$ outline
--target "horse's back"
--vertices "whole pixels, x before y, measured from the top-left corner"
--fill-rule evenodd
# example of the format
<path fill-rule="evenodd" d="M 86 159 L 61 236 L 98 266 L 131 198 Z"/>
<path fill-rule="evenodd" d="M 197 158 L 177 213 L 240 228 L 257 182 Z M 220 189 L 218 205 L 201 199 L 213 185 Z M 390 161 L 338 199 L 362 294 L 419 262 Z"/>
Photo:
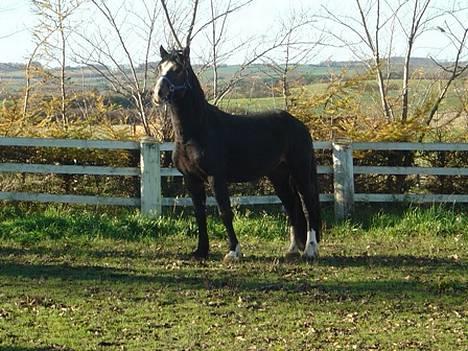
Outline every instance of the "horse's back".
<path fill-rule="evenodd" d="M 243 116 L 233 116 L 228 124 L 227 139 L 238 147 L 242 148 L 242 144 L 250 148 L 254 147 L 259 150 L 267 150 L 271 153 L 272 149 L 297 151 L 305 147 L 312 147 L 312 140 L 309 131 L 303 123 L 286 111 L 280 110 L 276 110 Z"/>
<path fill-rule="evenodd" d="M 219 149 L 223 152 L 226 163 L 227 171 L 232 181 L 249 181 L 267 175 L 293 155 L 298 153 L 309 154 L 304 150 L 311 150 L 312 142 L 309 132 L 304 124 L 285 111 L 278 110 L 243 116 L 238 116 L 223 114 L 219 116 L 217 133 L 214 137 Z"/>

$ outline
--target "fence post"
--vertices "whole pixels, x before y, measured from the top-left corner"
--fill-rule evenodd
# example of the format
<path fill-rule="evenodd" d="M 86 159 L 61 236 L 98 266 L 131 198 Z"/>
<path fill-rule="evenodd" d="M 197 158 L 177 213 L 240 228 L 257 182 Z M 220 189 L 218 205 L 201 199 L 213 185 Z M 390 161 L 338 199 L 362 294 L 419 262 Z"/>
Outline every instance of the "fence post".
<path fill-rule="evenodd" d="M 157 217 L 161 215 L 162 209 L 161 181 L 160 158 L 160 145 L 152 138 L 145 138 L 140 141 L 140 160 L 141 176 L 140 180 L 141 188 L 140 196 L 141 200 L 141 213 L 145 215 Z"/>
<path fill-rule="evenodd" d="M 354 184 L 353 167 L 352 148 L 350 142 L 338 141 L 332 143 L 333 155 L 334 188 L 334 198 L 335 218 L 338 222 L 350 216 L 353 208 L 354 196 Z"/>

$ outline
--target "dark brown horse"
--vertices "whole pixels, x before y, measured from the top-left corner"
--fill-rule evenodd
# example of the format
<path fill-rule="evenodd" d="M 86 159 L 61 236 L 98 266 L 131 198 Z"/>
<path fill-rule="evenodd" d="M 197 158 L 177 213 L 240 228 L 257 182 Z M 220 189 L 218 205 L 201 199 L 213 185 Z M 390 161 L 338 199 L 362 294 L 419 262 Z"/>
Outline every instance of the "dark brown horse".
<path fill-rule="evenodd" d="M 229 253 L 225 256 L 225 260 L 235 260 L 241 257 L 240 246 L 232 225 L 233 215 L 230 204 L 228 184 L 232 182 L 249 182 L 264 176 L 269 178 L 288 215 L 291 226 L 291 243 L 288 254 L 295 254 L 302 250 L 305 257 L 312 258 L 317 255 L 321 224 L 320 220 L 319 197 L 316 172 L 316 165 L 311 137 L 307 129 L 301 122 L 285 111 L 276 111 L 244 116 L 238 116 L 227 113 L 208 103 L 200 84 L 191 67 L 189 56 L 189 49 L 166 51 L 161 45 L 160 52 L 162 59 L 158 66 L 158 75 L 153 97 L 155 104 L 166 104 L 172 120 L 176 144 L 173 159 L 175 165 L 182 174 L 192 198 L 199 231 L 198 247 L 193 255 L 202 258 L 208 257 L 209 243 L 207 232 L 205 204 L 205 184 L 209 183 L 214 193 L 222 220 L 227 230 L 229 241 Z"/>

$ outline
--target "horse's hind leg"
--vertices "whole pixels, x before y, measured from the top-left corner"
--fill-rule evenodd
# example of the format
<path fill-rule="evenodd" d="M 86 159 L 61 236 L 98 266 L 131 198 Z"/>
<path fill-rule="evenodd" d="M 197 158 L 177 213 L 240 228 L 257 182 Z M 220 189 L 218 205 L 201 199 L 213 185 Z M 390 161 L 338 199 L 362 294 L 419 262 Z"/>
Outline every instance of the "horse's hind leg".
<path fill-rule="evenodd" d="M 295 214 L 294 219 L 294 227 L 293 225 L 295 237 L 301 251 L 304 251 L 306 243 L 307 231 L 307 223 L 304 214 L 302 206 L 302 202 L 298 193 L 293 183 L 292 179 L 290 179 L 290 188 L 293 193 L 294 197 L 294 210 Z"/>
<path fill-rule="evenodd" d="M 300 206 L 300 200 L 294 189 L 291 187 L 289 174 L 286 170 L 276 171 L 273 175 L 268 176 L 287 213 L 290 225 L 290 245 L 286 255 L 295 255 L 299 253 L 299 250 L 303 250 L 305 246 L 305 235 L 306 231 L 305 224 L 305 220 L 302 211 L 302 207 L 298 208 L 298 203 Z"/>
<path fill-rule="evenodd" d="M 304 252 L 304 257 L 309 258 L 315 258 L 318 254 L 318 245 L 320 226 L 320 219 L 318 189 L 317 184 L 313 183 L 316 179 L 312 180 L 311 173 L 312 175 L 311 164 L 309 161 L 300 167 L 295 168 L 292 173 L 294 183 L 302 205 L 302 209 L 307 225 L 307 237 Z"/>
<path fill-rule="evenodd" d="M 226 229 L 228 235 L 229 245 L 229 253 L 225 256 L 224 261 L 234 261 L 240 259 L 241 256 L 240 245 L 237 238 L 232 224 L 233 218 L 233 213 L 230 205 L 230 201 L 228 188 L 227 183 L 224 179 L 214 177 L 210 179 L 210 183 L 214 193 L 218 206 L 221 218 Z"/>

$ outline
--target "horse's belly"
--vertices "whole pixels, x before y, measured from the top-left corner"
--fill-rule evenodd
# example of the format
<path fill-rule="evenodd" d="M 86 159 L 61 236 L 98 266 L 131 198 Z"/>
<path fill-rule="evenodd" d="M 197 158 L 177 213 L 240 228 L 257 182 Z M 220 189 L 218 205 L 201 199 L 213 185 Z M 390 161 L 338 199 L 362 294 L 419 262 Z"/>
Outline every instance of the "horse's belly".
<path fill-rule="evenodd" d="M 250 175 L 230 175 L 232 176 L 228 177 L 228 182 L 231 183 L 239 183 L 250 182 L 254 182 L 260 179 L 263 175 L 258 176 Z"/>
<path fill-rule="evenodd" d="M 255 181 L 263 177 L 271 174 L 273 170 L 277 168 L 281 164 L 281 160 L 276 160 L 267 163 L 263 162 L 234 165 L 230 165 L 227 173 L 229 182 L 248 182 Z"/>

